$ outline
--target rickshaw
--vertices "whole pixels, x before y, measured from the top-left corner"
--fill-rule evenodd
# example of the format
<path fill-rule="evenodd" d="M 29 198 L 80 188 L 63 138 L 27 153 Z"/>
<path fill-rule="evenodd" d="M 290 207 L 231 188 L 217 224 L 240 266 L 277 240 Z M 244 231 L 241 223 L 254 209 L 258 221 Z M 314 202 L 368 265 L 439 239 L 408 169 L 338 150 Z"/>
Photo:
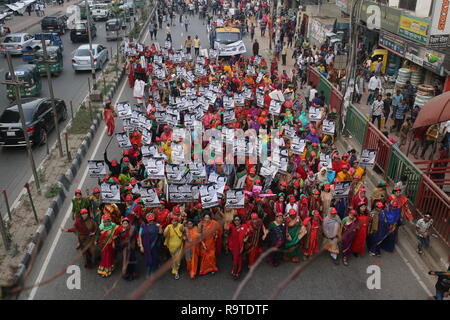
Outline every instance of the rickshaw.
<path fill-rule="evenodd" d="M 23 81 L 24 85 L 20 87 L 20 97 L 28 97 L 39 96 L 41 92 L 41 77 L 39 73 L 38 69 L 36 65 L 29 64 L 19 65 L 20 66 L 15 67 L 15 74 L 19 81 Z M 12 101 L 16 99 L 15 93 L 15 89 L 13 85 L 7 85 L 7 97 Z M 6 71 L 5 78 L 7 80 L 12 80 L 10 73 Z"/>
<path fill-rule="evenodd" d="M 47 46 L 48 64 L 52 75 L 60 75 L 63 70 L 63 58 L 62 53 L 60 48 L 56 46 Z M 36 57 L 34 61 L 35 65 L 36 65 L 41 76 L 46 76 L 47 74 L 46 65 L 44 59 L 44 53 L 42 49 L 37 51 L 35 55 Z"/>
<path fill-rule="evenodd" d="M 122 39 L 124 35 L 124 31 L 122 28 L 122 21 L 119 19 L 111 19 L 107 21 L 105 25 L 106 29 L 106 37 L 107 41 L 112 40 L 118 40 Z"/>

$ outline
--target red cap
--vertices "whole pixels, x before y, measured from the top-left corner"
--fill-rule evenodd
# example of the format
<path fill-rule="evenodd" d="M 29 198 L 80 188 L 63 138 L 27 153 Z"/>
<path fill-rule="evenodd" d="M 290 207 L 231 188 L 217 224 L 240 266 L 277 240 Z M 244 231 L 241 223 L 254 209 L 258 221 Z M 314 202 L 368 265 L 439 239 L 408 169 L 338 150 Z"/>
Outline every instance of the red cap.
<path fill-rule="evenodd" d="M 289 201 L 294 201 L 295 203 L 295 199 L 296 200 L 294 195 L 290 195 L 289 197 Z"/>
<path fill-rule="evenodd" d="M 77 189 L 75 192 L 75 194 L 82 194 L 82 193 L 81 189 Z"/>
<path fill-rule="evenodd" d="M 173 208 L 174 212 L 179 213 L 181 212 L 181 210 L 179 206 L 176 206 Z"/>
<path fill-rule="evenodd" d="M 155 218 L 152 214 L 148 213 L 150 214 L 147 214 L 146 219 L 147 217 L 147 221 L 151 221 L 155 220 Z"/>
<path fill-rule="evenodd" d="M 290 209 L 289 211 L 289 215 L 296 215 L 296 211 L 294 209 Z"/>
<path fill-rule="evenodd" d="M 125 162 L 129 162 L 130 161 L 128 157 L 124 157 L 123 160 Z"/>
<path fill-rule="evenodd" d="M 316 188 L 313 192 L 314 195 L 320 195 L 320 193 Z"/>
<path fill-rule="evenodd" d="M 357 215 L 357 214 L 356 210 L 353 210 L 353 209 L 349 211 L 349 214 L 353 215 Z"/>
<path fill-rule="evenodd" d="M 313 210 L 313 216 L 316 217 L 320 217 L 320 214 L 318 210 Z"/>
<path fill-rule="evenodd" d="M 394 190 L 394 192 L 401 191 L 401 188 L 399 187 L 395 187 Z"/>
<path fill-rule="evenodd" d="M 100 189 L 97 187 L 96 186 L 93 190 L 94 195 L 96 193 L 100 193 Z"/>
<path fill-rule="evenodd" d="M 134 188 L 131 186 L 127 186 L 126 188 L 127 190 L 131 190 Z"/>
<path fill-rule="evenodd" d="M 286 187 L 287 185 L 287 184 L 284 180 L 281 185 Z"/>
<path fill-rule="evenodd" d="M 278 217 L 283 217 L 283 214 L 280 212 L 275 215 Z"/>
<path fill-rule="evenodd" d="M 179 221 L 179 217 L 175 215 L 173 215 L 172 217 L 172 221 L 173 220 Z"/>
<path fill-rule="evenodd" d="M 335 213 L 336 215 L 337 211 L 335 208 L 330 208 L 329 211 L 329 213 Z"/>
<path fill-rule="evenodd" d="M 257 213 L 252 213 L 251 215 L 251 219 L 258 219 L 259 218 Z"/>
<path fill-rule="evenodd" d="M 117 166 L 118 165 L 116 160 L 112 160 L 111 163 L 112 166 Z"/>
<path fill-rule="evenodd" d="M 376 205 L 378 208 L 383 208 L 386 206 L 380 201 L 378 201 Z"/>
<path fill-rule="evenodd" d="M 123 150 L 123 154 L 124 156 L 128 156 L 129 155 L 129 151 L 127 150 Z"/>
<path fill-rule="evenodd" d="M 392 200 L 391 203 L 392 206 L 394 207 L 398 207 L 398 201 L 396 200 Z"/>
<path fill-rule="evenodd" d="M 345 164 L 340 167 L 343 169 L 349 169 L 349 166 L 346 164 Z"/>
<path fill-rule="evenodd" d="M 132 195 L 127 195 L 125 200 L 128 201 L 133 201 L 133 199 Z"/>
<path fill-rule="evenodd" d="M 80 214 L 88 213 L 88 210 L 84 208 L 80 210 Z"/>
<path fill-rule="evenodd" d="M 326 183 L 324 186 L 325 189 L 329 189 L 331 186 L 331 184 L 330 183 Z"/>

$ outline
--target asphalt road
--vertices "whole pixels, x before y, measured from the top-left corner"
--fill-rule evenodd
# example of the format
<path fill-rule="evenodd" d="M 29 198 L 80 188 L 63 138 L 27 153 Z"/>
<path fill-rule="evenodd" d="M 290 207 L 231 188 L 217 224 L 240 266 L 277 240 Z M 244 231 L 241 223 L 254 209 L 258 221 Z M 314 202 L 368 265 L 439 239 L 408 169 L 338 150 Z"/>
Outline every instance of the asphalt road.
<path fill-rule="evenodd" d="M 53 90 L 56 98 L 60 98 L 65 100 L 68 110 L 70 120 L 70 100 L 73 104 L 74 112 L 78 110 L 79 105 L 88 93 L 88 78 L 91 78 L 91 71 L 75 72 L 72 67 L 71 62 L 73 54 L 78 47 L 85 43 L 72 43 L 70 39 L 70 30 L 61 36 L 64 46 L 63 56 L 64 70 L 58 77 L 52 77 L 53 81 Z M 27 155 L 26 147 L 0 147 L 0 183 L 0 190 L 7 190 L 8 197 L 11 205 L 23 189 L 23 185 L 33 176 Z M 111 57 L 116 51 L 116 41 L 106 41 L 106 37 L 105 22 L 96 22 L 97 32 L 97 37 L 93 38 L 93 43 L 102 44 L 106 46 Z M 37 168 L 46 155 L 46 146 L 38 146 L 32 150 Z M 6 96 L 6 86 L 2 85 L 2 89 L 0 95 L 0 114 L 10 104 Z M 49 93 L 47 77 L 42 77 L 41 81 L 42 85 L 41 97 L 49 97 Z M 0 57 L 0 77 L 4 78 L 5 74 L 8 70 L 7 62 L 5 57 Z M 54 129 L 48 136 L 50 147 L 56 142 L 56 134 Z M 13 56 L 13 65 L 16 66 L 24 63 L 21 56 Z M 27 32 L 33 34 L 41 32 L 40 24 L 29 29 Z M 2 197 L 0 201 L 0 210 L 5 215 L 6 207 Z M 60 128 L 64 128 L 68 122 L 60 123 Z M 101 73 L 97 70 L 97 79 Z"/>
<path fill-rule="evenodd" d="M 335 267 L 326 253 L 314 261 L 293 281 L 289 284 L 279 297 L 281 299 L 337 299 L 341 300 L 354 299 L 368 300 L 395 299 L 425 299 L 430 293 L 434 293 L 432 279 L 426 275 L 417 263 L 411 248 L 398 247 L 394 254 L 383 252 L 381 257 L 373 257 L 351 258 L 349 267 L 341 265 Z M 71 205 L 68 199 L 42 249 L 26 282 L 27 285 L 43 282 L 63 270 L 63 275 L 46 284 L 33 290 L 21 292 L 20 299 L 35 299 L 88 300 L 104 298 L 105 293 L 116 286 L 105 299 L 123 299 L 145 281 L 143 276 L 130 283 L 120 279 L 120 261 L 116 270 L 110 278 L 102 279 L 96 274 L 96 270 L 83 269 L 81 260 L 74 263 L 81 269 L 81 289 L 68 290 L 67 283 L 70 275 L 64 272 L 79 251 L 75 249 L 76 239 L 74 235 L 59 232 L 59 224 L 67 228 L 73 224 L 70 217 Z M 231 257 L 221 254 L 218 259 L 219 272 L 214 275 L 202 276 L 190 281 L 182 264 L 181 280 L 174 280 L 169 271 L 145 294 L 144 299 L 155 300 L 191 300 L 204 299 L 208 300 L 231 299 L 240 282 L 231 279 Z M 291 263 L 283 263 L 276 269 L 263 262 L 239 297 L 243 299 L 267 299 L 273 291 L 298 265 Z M 86 159 L 100 159 L 109 140 L 103 124 Z M 93 188 L 97 180 L 87 177 L 86 164 L 84 164 L 69 193 L 69 198 L 77 188 Z M 374 265 L 379 266 L 381 271 L 381 288 L 370 290 L 367 286 L 368 273 L 367 268 Z M 131 89 L 123 82 L 114 101 L 133 101 Z M 205 27 L 195 18 L 190 35 L 198 33 L 202 42 L 206 40 Z M 180 44 L 186 36 L 177 24 L 172 32 L 175 44 Z M 113 140 L 108 149 L 109 159 L 120 154 L 117 142 Z M 142 255 L 138 254 L 138 266 L 140 273 L 144 275 L 144 267 Z M 116 124 L 116 132 L 123 130 L 119 119 Z M 162 45 L 163 35 L 160 31 L 157 38 Z M 242 277 L 248 273 L 245 267 Z"/>

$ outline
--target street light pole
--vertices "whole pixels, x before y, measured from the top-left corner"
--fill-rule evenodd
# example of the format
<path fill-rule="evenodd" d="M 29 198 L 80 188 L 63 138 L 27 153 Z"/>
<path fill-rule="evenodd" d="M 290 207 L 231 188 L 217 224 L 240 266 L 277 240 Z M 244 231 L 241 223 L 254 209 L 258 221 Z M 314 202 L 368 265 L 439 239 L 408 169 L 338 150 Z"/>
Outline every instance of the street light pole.
<path fill-rule="evenodd" d="M 90 54 L 91 70 L 93 82 L 93 90 L 96 90 L 96 78 L 93 54 L 92 47 L 92 39 L 91 28 L 90 13 L 90 9 L 87 0 L 85 0 L 86 13 L 87 21 L 89 45 Z"/>
<path fill-rule="evenodd" d="M 11 81 L 5 81 L 5 84 L 9 84 L 14 86 L 15 91 L 15 95 L 18 108 L 24 136 L 26 143 L 28 154 L 29 159 L 35 181 L 38 194 L 41 194 L 40 184 L 39 181 L 32 151 L 30 140 L 28 135 L 27 128 L 20 95 L 20 87 L 23 86 L 23 82 L 19 81 L 15 73 L 10 54 L 8 51 L 6 56 L 9 70 L 11 77 Z"/>
<path fill-rule="evenodd" d="M 52 78 L 49 63 L 49 59 L 48 57 L 46 43 L 44 34 L 42 32 L 41 37 L 42 47 L 44 55 L 44 62 L 45 62 L 47 78 L 49 90 L 51 101 L 54 121 L 57 138 L 57 143 L 60 157 L 63 157 L 63 153 L 61 139 L 60 135 L 59 124 L 56 105 L 55 100 L 52 83 Z"/>

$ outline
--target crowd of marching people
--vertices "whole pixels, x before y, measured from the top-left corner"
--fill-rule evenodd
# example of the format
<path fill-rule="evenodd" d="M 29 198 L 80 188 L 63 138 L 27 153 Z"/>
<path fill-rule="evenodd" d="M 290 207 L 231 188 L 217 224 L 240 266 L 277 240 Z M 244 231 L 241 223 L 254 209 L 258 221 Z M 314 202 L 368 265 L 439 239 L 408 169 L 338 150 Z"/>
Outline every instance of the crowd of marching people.
<path fill-rule="evenodd" d="M 330 132 L 324 132 L 324 121 L 336 121 L 338 113 L 327 106 L 316 94 L 304 104 L 298 89 L 298 78 L 279 71 L 277 63 L 268 63 L 262 56 L 234 57 L 228 60 L 219 59 L 211 49 L 207 55 L 197 57 L 172 49 L 169 40 L 164 48 L 155 43 L 150 45 L 129 40 L 124 47 L 127 64 L 129 85 L 137 102 L 135 109 L 144 114 L 150 125 L 146 129 L 126 127 L 130 144 L 112 159 L 105 149 L 106 176 L 99 178 L 99 187 L 94 188 L 92 193 L 76 190 L 72 208 L 74 227 L 62 231 L 76 232 L 86 268 L 96 267 L 99 276 L 110 277 L 120 256 L 123 279 L 132 280 L 138 276 L 138 256 L 143 256 L 147 276 L 153 274 L 164 261 L 172 258 L 172 275 L 178 280 L 183 268 L 190 278 L 219 271 L 217 256 L 226 253 L 232 261 L 231 276 L 237 280 L 246 266 L 252 267 L 264 251 L 270 248 L 279 249 L 269 254 L 266 261 L 275 267 L 283 263 L 298 263 L 315 255 L 322 249 L 328 252 L 333 263 L 348 266 L 351 259 L 366 255 L 379 256 L 382 249 L 392 252 L 395 246 L 398 228 L 405 219 L 412 219 L 404 193 L 408 181 L 405 177 L 390 193 L 386 181 L 380 181 L 370 195 L 365 186 L 366 172 L 371 167 L 362 167 L 355 149 L 340 154 Z M 206 206 L 199 194 L 185 202 L 173 202 L 166 176 L 153 179 L 143 149 L 153 148 L 154 154 L 164 157 L 166 166 L 174 162 L 174 145 L 180 141 L 173 133 L 179 128 L 192 129 L 187 123 L 188 114 L 193 114 L 204 130 L 250 129 L 282 132 L 278 143 L 288 152 L 287 167 L 269 176 L 264 174 L 263 163 L 251 163 L 247 155 L 243 164 L 212 161 L 203 164 L 207 176 L 187 182 L 193 185 L 207 184 L 212 174 L 226 177 L 225 187 L 218 194 L 218 201 L 212 206 Z M 110 137 L 125 128 L 125 118 L 119 116 L 109 100 L 105 103 L 104 116 Z M 177 98 L 198 99 L 209 92 L 201 107 L 183 108 L 175 123 L 159 117 L 170 109 L 180 108 Z M 101 186 L 106 183 L 120 187 L 120 200 L 115 203 L 104 201 Z M 244 205 L 238 208 L 227 207 L 227 195 L 229 190 L 244 190 Z M 152 188 L 160 201 L 157 206 L 148 206 L 140 193 L 143 187 Z M 310 119 L 308 111 L 309 105 L 320 109 L 320 118 Z M 425 238 L 431 224 L 428 216 L 421 226 L 421 234 Z M 266 138 L 261 143 L 268 151 L 275 142 Z M 293 140 L 305 141 L 303 147 L 294 151 Z M 349 186 L 343 194 L 336 192 L 345 182 Z M 237 103 L 237 96 L 246 92 L 243 103 Z M 206 148 L 210 141 L 203 141 L 202 148 Z M 273 92 L 281 92 L 282 97 L 274 96 Z M 224 117 L 232 110 L 233 117 Z M 229 99 L 236 100 L 230 108 Z"/>

